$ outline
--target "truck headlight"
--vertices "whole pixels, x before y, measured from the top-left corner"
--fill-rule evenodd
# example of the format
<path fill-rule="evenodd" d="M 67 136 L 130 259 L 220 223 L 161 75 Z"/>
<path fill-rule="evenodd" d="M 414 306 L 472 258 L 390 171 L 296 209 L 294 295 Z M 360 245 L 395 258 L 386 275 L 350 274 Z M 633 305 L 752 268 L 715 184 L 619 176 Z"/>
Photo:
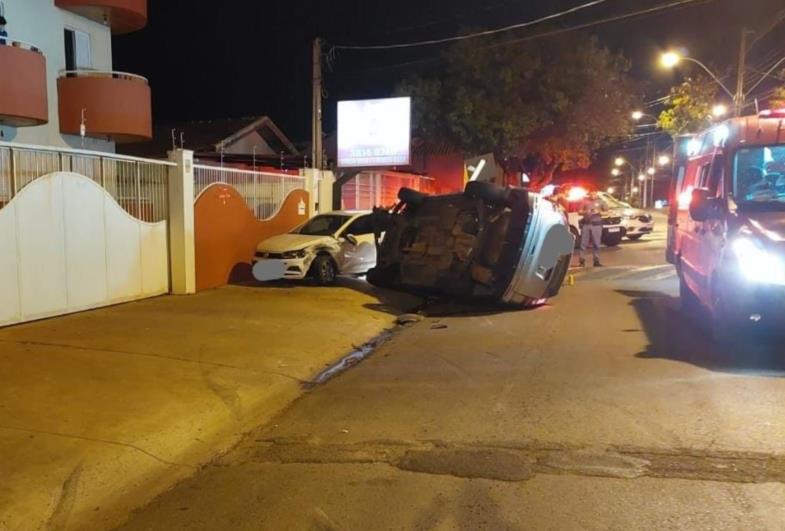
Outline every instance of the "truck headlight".
<path fill-rule="evenodd" d="M 740 273 L 748 282 L 762 284 L 785 285 L 785 260 L 780 256 L 764 249 L 757 242 L 745 237 L 740 237 L 733 242 L 732 248 L 737 260 Z"/>
<path fill-rule="evenodd" d="M 296 251 L 289 251 L 282 253 L 282 258 L 285 259 L 300 259 L 305 258 L 306 254 L 306 250 L 298 250 Z"/>

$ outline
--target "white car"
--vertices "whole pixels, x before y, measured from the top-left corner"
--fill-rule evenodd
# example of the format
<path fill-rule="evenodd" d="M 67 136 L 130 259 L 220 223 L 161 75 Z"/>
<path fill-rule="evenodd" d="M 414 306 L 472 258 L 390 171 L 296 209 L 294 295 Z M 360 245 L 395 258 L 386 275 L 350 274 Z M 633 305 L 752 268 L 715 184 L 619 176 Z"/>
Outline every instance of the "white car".
<path fill-rule="evenodd" d="M 372 219 L 369 212 L 355 212 L 337 211 L 316 216 L 290 233 L 275 236 L 259 243 L 254 259 L 253 270 L 256 279 L 262 281 L 282 279 L 299 280 L 311 277 L 320 285 L 327 285 L 333 283 L 338 275 L 362 275 L 376 265 L 376 249 Z"/>
<path fill-rule="evenodd" d="M 604 192 L 597 192 L 598 197 L 607 205 L 608 209 L 620 215 L 625 236 L 631 240 L 640 240 L 644 235 L 651 234 L 654 230 L 654 220 L 651 214 L 643 210 L 632 207 L 631 205 L 617 199 L 613 196 Z"/>

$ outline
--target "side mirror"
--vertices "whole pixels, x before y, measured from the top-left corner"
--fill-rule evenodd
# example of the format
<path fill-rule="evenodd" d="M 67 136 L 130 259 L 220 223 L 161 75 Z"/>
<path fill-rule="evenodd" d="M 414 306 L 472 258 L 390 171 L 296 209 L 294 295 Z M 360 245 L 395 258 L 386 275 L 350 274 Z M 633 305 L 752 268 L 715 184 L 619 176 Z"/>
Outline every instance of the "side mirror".
<path fill-rule="evenodd" d="M 709 190 L 702 188 L 693 190 L 692 197 L 689 210 L 691 218 L 695 221 L 699 222 L 703 222 L 717 217 L 719 212 L 719 203 L 717 199 L 709 196 Z"/>
<path fill-rule="evenodd" d="M 357 237 L 352 234 L 349 234 L 345 236 L 346 240 L 350 242 L 353 246 L 358 246 L 359 244 Z"/>

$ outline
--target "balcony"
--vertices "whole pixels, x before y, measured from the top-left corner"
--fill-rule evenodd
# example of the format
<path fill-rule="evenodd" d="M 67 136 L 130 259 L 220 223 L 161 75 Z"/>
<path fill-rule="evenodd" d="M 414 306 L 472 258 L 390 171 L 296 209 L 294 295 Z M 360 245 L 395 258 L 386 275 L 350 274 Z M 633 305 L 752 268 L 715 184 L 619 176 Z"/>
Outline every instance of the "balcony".
<path fill-rule="evenodd" d="M 147 79 L 137 75 L 119 72 L 105 72 L 88 70 L 62 71 L 58 81 L 60 131 L 64 134 L 79 135 L 84 111 L 85 133 L 88 137 L 109 139 L 118 143 L 129 143 L 152 139 L 151 92 Z"/>
<path fill-rule="evenodd" d="M 0 125 L 19 127 L 40 125 L 48 122 L 48 108 L 46 66 L 46 61 L 44 56 L 38 48 L 27 43 L 6 37 L 0 40 L 0 62 L 3 74 L 0 84 Z"/>
<path fill-rule="evenodd" d="M 55 0 L 55 6 L 70 11 L 103 24 L 110 26 L 113 34 L 123 34 L 139 30 L 145 27 L 147 23 L 147 0 Z"/>

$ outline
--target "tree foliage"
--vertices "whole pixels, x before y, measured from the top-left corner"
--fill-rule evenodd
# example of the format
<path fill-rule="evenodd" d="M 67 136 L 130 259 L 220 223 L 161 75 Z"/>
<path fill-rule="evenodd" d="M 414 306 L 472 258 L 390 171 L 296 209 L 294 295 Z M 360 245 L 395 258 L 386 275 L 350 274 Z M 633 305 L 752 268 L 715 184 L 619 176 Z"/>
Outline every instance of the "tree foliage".
<path fill-rule="evenodd" d="M 712 109 L 716 102 L 719 89 L 715 81 L 705 76 L 701 76 L 688 79 L 681 84 L 671 89 L 667 107 L 659 116 L 659 127 L 674 137 L 679 135 L 697 133 L 703 130 L 710 125 L 712 118 Z"/>
<path fill-rule="evenodd" d="M 784 86 L 777 89 L 774 94 L 769 101 L 769 106 L 774 109 L 785 109 L 785 86 Z"/>
<path fill-rule="evenodd" d="M 547 181 L 555 170 L 589 166 L 595 150 L 612 141 L 630 133 L 629 113 L 637 104 L 635 88 L 627 75 L 629 64 L 623 57 L 601 46 L 595 38 L 577 34 L 512 44 L 503 41 L 480 45 L 475 42 L 461 42 L 449 49 L 445 57 L 445 67 L 429 75 L 409 78 L 398 86 L 397 94 L 412 96 L 414 101 L 414 126 L 425 135 L 447 140 L 470 155 L 493 152 L 501 159 L 512 157 L 529 160 L 534 176 Z"/>

